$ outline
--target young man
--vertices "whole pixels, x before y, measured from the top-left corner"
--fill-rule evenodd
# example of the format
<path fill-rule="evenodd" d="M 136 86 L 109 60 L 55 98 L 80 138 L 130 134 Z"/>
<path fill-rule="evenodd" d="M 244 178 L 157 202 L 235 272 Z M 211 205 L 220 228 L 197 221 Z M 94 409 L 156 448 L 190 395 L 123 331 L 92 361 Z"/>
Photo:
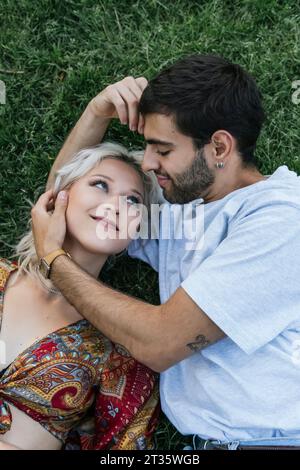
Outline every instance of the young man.
<path fill-rule="evenodd" d="M 187 249 L 187 240 L 173 236 L 141 244 L 139 240 L 132 242 L 129 253 L 149 263 L 159 272 L 161 306 L 154 306 L 129 297 L 96 282 L 66 256 L 60 256 L 65 233 L 64 221 L 67 199 L 58 197 L 53 215 L 46 211 L 52 195 L 51 190 L 42 195 L 31 213 L 38 255 L 51 264 L 50 277 L 70 303 L 112 340 L 124 346 L 135 358 L 161 373 L 161 398 L 163 411 L 182 434 L 197 434 L 196 447 L 200 448 L 207 439 L 211 448 L 221 443 L 226 448 L 240 448 L 252 446 L 300 446 L 300 397 L 298 391 L 299 363 L 296 359 L 300 325 L 300 295 L 297 283 L 300 275 L 300 185 L 298 176 L 285 166 L 280 167 L 267 179 L 257 170 L 254 151 L 264 118 L 260 94 L 253 79 L 239 66 L 219 57 L 195 55 L 181 60 L 162 72 L 148 84 L 146 79 L 129 77 L 107 88 L 91 101 L 67 140 L 54 165 L 50 185 L 56 169 L 80 148 L 96 144 L 101 140 L 111 118 L 117 117 L 132 129 L 143 133 L 147 144 L 143 164 L 144 170 L 154 170 L 169 208 L 175 203 L 204 209 L 204 233 L 197 234 L 197 249 Z"/>

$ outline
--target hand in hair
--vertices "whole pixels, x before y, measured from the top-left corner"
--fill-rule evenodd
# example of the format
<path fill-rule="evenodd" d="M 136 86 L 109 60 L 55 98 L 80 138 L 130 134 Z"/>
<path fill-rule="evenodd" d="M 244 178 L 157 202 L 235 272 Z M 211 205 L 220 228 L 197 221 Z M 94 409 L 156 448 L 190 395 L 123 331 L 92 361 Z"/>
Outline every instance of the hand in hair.
<path fill-rule="evenodd" d="M 142 116 L 138 111 L 138 107 L 141 96 L 148 83 L 145 77 L 140 77 L 136 78 L 131 77 L 127 77 L 122 80 L 114 84 L 108 86 L 89 102 L 87 107 L 71 132 L 59 153 L 54 163 L 48 178 L 47 189 L 53 186 L 55 178 L 56 172 L 74 156 L 81 149 L 94 146 L 101 142 L 112 118 L 119 118 L 121 123 L 128 124 L 131 130 L 138 130 L 139 134 L 143 134 L 144 120 Z"/>

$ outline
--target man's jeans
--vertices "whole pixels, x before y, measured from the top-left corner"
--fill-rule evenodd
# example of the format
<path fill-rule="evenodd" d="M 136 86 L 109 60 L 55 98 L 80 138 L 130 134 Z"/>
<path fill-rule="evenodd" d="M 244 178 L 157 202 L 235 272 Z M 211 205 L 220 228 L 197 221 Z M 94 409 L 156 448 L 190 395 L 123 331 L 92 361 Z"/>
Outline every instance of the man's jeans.
<path fill-rule="evenodd" d="M 223 442 L 215 440 L 205 440 L 194 434 L 193 438 L 193 442 L 192 446 L 187 446 L 182 450 L 239 450 L 240 447 L 258 447 L 260 446 L 273 448 L 288 447 L 300 447 L 300 439 L 281 438 L 256 439 L 244 441 L 243 440 L 239 441 Z"/>

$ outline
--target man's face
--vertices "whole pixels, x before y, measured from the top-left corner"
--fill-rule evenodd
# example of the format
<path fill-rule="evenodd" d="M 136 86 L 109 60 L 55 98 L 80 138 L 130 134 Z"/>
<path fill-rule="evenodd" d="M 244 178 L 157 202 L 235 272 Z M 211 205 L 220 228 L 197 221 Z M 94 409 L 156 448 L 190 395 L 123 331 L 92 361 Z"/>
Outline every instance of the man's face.
<path fill-rule="evenodd" d="M 155 113 L 145 116 L 144 136 L 147 143 L 142 166 L 144 171 L 154 170 L 159 184 L 162 188 L 164 198 L 171 203 L 176 203 L 183 204 L 204 196 L 208 189 L 213 183 L 215 179 L 214 174 L 214 169 L 209 167 L 206 160 L 203 149 L 199 151 L 195 150 L 192 138 L 181 133 L 177 130 L 174 122 L 171 116 L 167 116 Z"/>

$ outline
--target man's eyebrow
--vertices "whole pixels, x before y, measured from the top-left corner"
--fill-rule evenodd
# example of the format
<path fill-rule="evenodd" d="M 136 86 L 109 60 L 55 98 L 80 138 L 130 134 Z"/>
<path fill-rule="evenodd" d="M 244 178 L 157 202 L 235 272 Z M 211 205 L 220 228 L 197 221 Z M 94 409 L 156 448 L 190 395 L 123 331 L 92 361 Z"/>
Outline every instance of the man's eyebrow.
<path fill-rule="evenodd" d="M 94 174 L 90 176 L 95 177 L 102 177 L 109 180 L 109 181 L 114 182 L 114 181 L 111 177 L 101 174 Z M 130 189 L 130 191 L 136 193 L 141 196 L 141 197 L 143 201 L 144 197 L 138 190 L 134 189 Z"/>
<path fill-rule="evenodd" d="M 174 143 L 161 140 L 157 139 L 145 139 L 146 143 L 151 145 L 152 144 L 157 144 L 165 146 L 174 146 Z"/>

